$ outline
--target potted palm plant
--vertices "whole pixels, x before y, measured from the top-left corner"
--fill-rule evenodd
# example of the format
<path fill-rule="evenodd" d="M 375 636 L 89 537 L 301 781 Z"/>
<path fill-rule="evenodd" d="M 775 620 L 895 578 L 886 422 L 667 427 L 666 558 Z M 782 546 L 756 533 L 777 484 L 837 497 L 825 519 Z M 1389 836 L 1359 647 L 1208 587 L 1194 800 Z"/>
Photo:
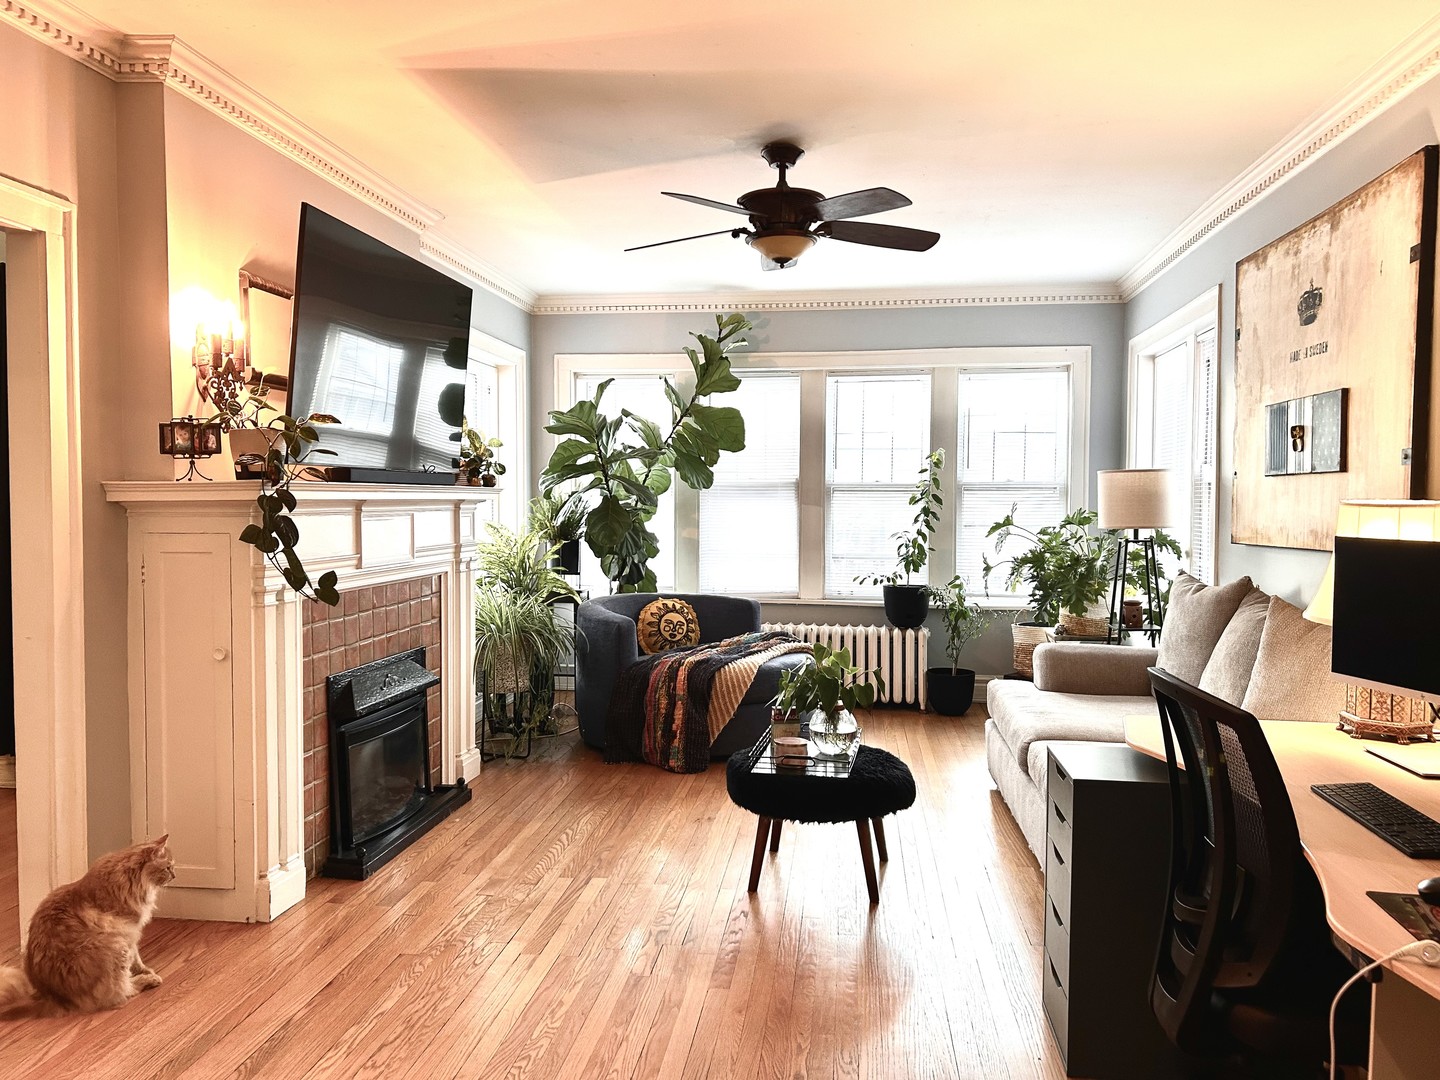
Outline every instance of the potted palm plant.
<path fill-rule="evenodd" d="M 946 634 L 945 652 L 951 663 L 948 667 L 927 668 L 927 696 L 931 705 L 938 714 L 948 716 L 961 716 L 973 705 L 976 674 L 974 670 L 958 667 L 958 659 L 967 645 L 982 634 L 991 621 L 975 603 L 968 603 L 964 581 L 956 575 L 945 586 L 930 589 L 931 604 L 940 611 Z"/>
<path fill-rule="evenodd" d="M 888 573 L 860 575 L 854 579 L 857 584 L 881 584 L 886 618 L 897 629 L 920 627 L 928 614 L 929 600 L 928 585 L 911 583 L 911 577 L 924 571 L 931 549 L 931 536 L 938 521 L 943 502 L 939 487 L 944 461 L 944 449 L 938 449 L 928 455 L 920 471 L 920 477 L 907 503 L 917 509 L 910 529 L 893 535 L 896 540 L 897 569 Z"/>
<path fill-rule="evenodd" d="M 848 649 L 832 650 L 819 642 L 814 645 L 814 664 L 787 669 L 781 676 L 773 704 L 782 716 L 797 715 L 809 724 L 810 738 L 823 755 L 846 755 L 860 735 L 860 727 L 853 714 L 856 708 L 871 708 L 885 685 L 878 669 L 866 672 L 853 665 Z"/>
<path fill-rule="evenodd" d="M 549 564 L 554 551 L 536 531 L 517 533 L 496 523 L 487 523 L 488 538 L 477 546 L 478 567 L 474 614 L 476 642 L 475 668 L 477 684 L 484 687 L 483 711 L 494 731 L 520 735 L 545 723 L 551 709 L 554 668 L 572 646 L 572 627 L 555 619 L 554 600 L 565 598 L 579 599 L 572 588 Z"/>

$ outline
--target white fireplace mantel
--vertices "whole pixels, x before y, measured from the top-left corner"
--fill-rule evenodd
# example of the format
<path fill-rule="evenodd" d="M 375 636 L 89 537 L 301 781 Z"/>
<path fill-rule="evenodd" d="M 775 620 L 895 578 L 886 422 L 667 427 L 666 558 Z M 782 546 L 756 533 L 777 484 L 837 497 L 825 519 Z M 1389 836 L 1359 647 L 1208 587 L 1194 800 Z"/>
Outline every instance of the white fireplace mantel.
<path fill-rule="evenodd" d="M 129 522 L 129 691 L 132 834 L 136 840 L 169 832 L 178 876 L 162 896 L 160 914 L 175 917 L 268 922 L 302 899 L 305 893 L 301 603 L 256 548 L 237 542 L 242 527 L 257 519 L 258 482 L 112 482 L 104 484 L 107 500 L 125 505 Z M 479 759 L 474 740 L 473 615 L 475 544 L 483 522 L 495 519 L 496 490 L 475 487 L 296 483 L 299 552 L 312 579 L 327 570 L 337 571 L 341 591 L 434 575 L 441 579 L 442 661 L 441 780 L 448 784 L 477 775 Z"/>

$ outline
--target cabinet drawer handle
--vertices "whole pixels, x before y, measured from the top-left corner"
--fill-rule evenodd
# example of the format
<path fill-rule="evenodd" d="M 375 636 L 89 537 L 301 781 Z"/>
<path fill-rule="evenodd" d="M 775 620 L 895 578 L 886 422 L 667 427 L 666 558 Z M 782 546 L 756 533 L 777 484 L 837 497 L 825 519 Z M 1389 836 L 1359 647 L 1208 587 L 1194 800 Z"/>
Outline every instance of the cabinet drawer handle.
<path fill-rule="evenodd" d="M 216 647 L 212 653 L 214 660 L 219 661 L 226 660 L 228 653 L 226 649 L 222 647 Z"/>
<path fill-rule="evenodd" d="M 1057 846 L 1052 842 L 1051 846 L 1053 854 L 1059 865 L 1064 866 L 1066 861 L 1059 851 Z"/>
<path fill-rule="evenodd" d="M 1055 816 L 1061 824 L 1068 824 L 1067 818 L 1057 803 L 1052 802 L 1052 806 Z"/>
<path fill-rule="evenodd" d="M 1061 764 L 1057 760 L 1055 763 L 1055 770 L 1058 777 L 1064 781 L 1069 782 L 1070 778 Z"/>
<path fill-rule="evenodd" d="M 1065 924 L 1064 920 L 1061 916 L 1053 900 L 1049 900 L 1050 906 L 1054 918 L 1058 926 L 1064 928 Z"/>
<path fill-rule="evenodd" d="M 1064 988 L 1057 971 L 1052 961 L 1047 960 L 1047 965 L 1055 985 L 1063 990 Z"/>

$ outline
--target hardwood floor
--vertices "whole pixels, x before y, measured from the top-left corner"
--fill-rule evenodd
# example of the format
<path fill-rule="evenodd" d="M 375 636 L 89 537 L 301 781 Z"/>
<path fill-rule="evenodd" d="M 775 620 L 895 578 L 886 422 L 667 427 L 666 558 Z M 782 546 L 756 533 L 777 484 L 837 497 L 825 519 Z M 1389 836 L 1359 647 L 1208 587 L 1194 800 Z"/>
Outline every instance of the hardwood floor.
<path fill-rule="evenodd" d="M 16 791 L 12 788 L 0 788 L 0 965 L 13 963 L 19 952 L 20 932 L 18 909 L 18 868 Z"/>
<path fill-rule="evenodd" d="M 475 800 L 367 883 L 316 881 L 304 903 L 269 926 L 159 921 L 148 930 L 143 954 L 166 982 L 112 1014 L 7 1024 L 0 1033 L 0 1075 L 7 1077 L 373 1077 L 400 1078 L 703 1077 L 1062 1078 L 1039 1003 L 1042 881 L 1017 829 L 989 786 L 978 707 L 967 720 L 881 710 L 865 718 L 865 739 L 900 755 L 916 772 L 919 802 L 886 824 L 890 861 L 881 867 L 880 904 L 869 907 L 854 826 L 789 826 L 766 861 L 757 895 L 745 892 L 756 820 L 727 801 L 723 767 L 681 777 L 643 766 L 605 766 L 572 735 L 549 743 L 536 759 L 488 764 L 475 784 Z"/>

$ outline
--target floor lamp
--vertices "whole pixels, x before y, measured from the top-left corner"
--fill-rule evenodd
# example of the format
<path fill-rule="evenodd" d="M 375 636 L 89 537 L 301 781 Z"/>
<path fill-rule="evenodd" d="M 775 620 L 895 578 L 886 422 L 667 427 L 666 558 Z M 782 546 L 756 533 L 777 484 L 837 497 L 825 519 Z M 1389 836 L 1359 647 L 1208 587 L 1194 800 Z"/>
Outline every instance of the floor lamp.
<path fill-rule="evenodd" d="M 1129 531 L 1116 542 L 1115 562 L 1112 571 L 1108 642 L 1121 642 L 1126 629 L 1145 633 L 1153 644 L 1159 635 L 1163 612 L 1159 590 L 1160 580 L 1153 536 L 1140 536 L 1141 529 L 1155 530 L 1173 524 L 1173 475 L 1168 469 L 1126 469 L 1098 471 L 1098 527 L 1105 530 Z M 1141 627 L 1124 627 L 1121 608 L 1124 598 L 1126 573 L 1132 548 L 1143 552 L 1143 580 L 1146 605 Z"/>

